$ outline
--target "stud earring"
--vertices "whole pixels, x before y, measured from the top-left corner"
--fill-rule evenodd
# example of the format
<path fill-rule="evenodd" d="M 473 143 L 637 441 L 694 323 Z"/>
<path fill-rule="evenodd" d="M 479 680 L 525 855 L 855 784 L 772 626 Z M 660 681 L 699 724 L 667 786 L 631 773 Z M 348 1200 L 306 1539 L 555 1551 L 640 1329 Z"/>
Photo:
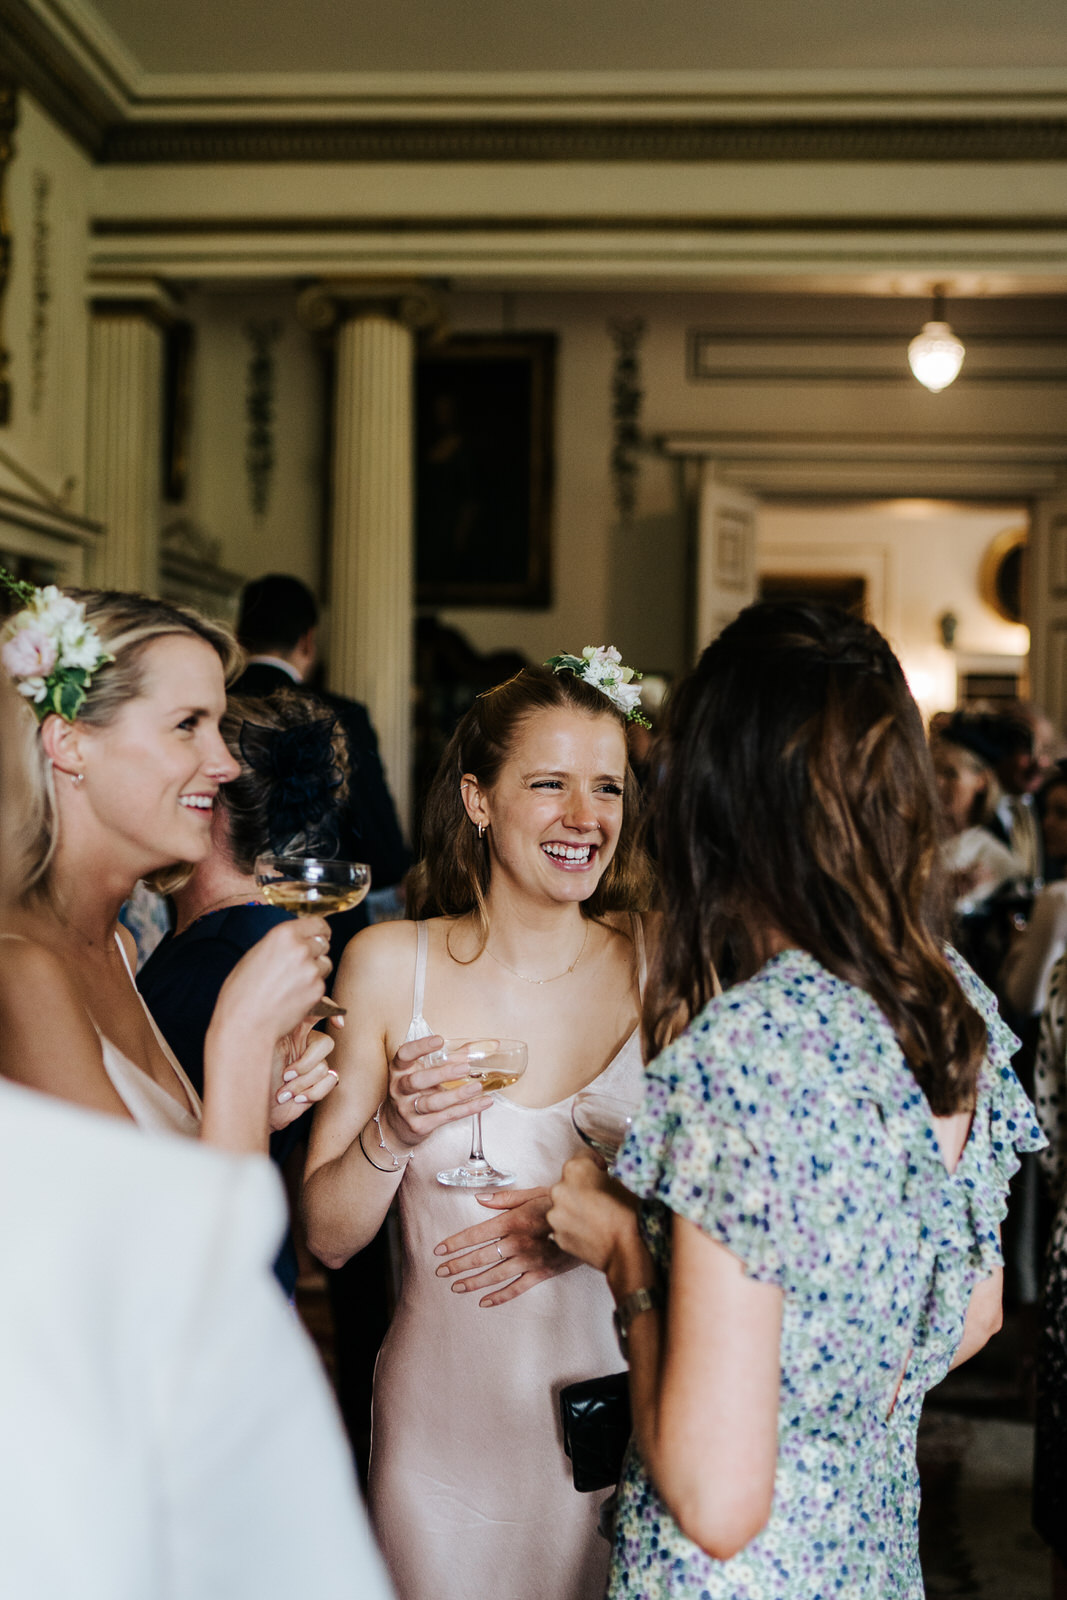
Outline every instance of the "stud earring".
<path fill-rule="evenodd" d="M 80 785 L 84 780 L 84 772 L 77 772 L 68 774 L 73 785 L 76 786 Z"/>

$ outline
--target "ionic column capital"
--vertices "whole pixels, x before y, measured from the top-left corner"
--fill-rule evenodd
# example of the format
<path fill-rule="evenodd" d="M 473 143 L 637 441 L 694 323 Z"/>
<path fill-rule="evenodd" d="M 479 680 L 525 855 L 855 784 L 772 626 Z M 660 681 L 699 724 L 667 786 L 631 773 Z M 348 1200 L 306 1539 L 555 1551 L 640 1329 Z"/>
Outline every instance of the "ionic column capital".
<path fill-rule="evenodd" d="M 434 333 L 441 329 L 445 320 L 444 302 L 440 294 L 430 285 L 414 280 L 333 279 L 311 285 L 300 294 L 297 304 L 298 316 L 305 327 L 314 332 L 327 333 L 339 324 L 362 317 L 381 316 L 394 320 L 415 333 Z"/>
<path fill-rule="evenodd" d="M 173 292 L 160 280 L 148 278 L 102 278 L 89 281 L 85 294 L 91 310 L 95 316 L 138 316 L 164 329 L 173 325 L 180 315 L 180 304 Z"/>

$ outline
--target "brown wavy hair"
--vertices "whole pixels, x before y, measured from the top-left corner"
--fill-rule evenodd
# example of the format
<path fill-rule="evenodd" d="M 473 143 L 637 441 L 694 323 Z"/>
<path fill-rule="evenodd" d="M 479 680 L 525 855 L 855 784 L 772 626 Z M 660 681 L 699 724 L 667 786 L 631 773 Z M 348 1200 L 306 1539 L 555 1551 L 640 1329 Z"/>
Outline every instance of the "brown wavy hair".
<path fill-rule="evenodd" d="M 881 1007 L 933 1112 L 945 1115 L 971 1106 L 986 1043 L 985 1022 L 966 1000 L 944 952 L 945 897 L 938 861 L 939 809 L 922 722 L 895 655 L 876 629 L 836 607 L 770 602 L 747 608 L 705 651 L 698 666 L 673 696 L 657 776 L 655 830 L 667 916 L 648 988 L 643 1024 L 649 1057 L 665 1045 L 680 1019 L 693 1018 L 712 996 L 714 969 L 728 946 L 748 971 L 756 965 L 749 930 L 774 928 L 833 973 L 865 990 Z"/>
<path fill-rule="evenodd" d="M 483 788 L 492 788 L 527 718 L 541 710 L 572 709 L 593 717 L 611 716 L 624 731 L 626 721 L 601 692 L 570 672 L 555 673 L 546 667 L 527 667 L 501 685 L 480 695 L 461 719 L 445 751 L 427 797 L 422 823 L 421 856 L 408 881 L 408 905 L 414 917 L 477 915 L 483 944 L 489 933 L 486 900 L 490 877 L 490 855 L 487 839 L 480 839 L 464 808 L 460 785 L 464 774 L 473 774 Z M 623 800 L 623 819 L 616 850 L 594 893 L 580 906 L 584 916 L 595 918 L 614 911 L 639 912 L 647 908 L 651 887 L 650 867 L 640 839 L 640 791 L 627 762 Z"/>

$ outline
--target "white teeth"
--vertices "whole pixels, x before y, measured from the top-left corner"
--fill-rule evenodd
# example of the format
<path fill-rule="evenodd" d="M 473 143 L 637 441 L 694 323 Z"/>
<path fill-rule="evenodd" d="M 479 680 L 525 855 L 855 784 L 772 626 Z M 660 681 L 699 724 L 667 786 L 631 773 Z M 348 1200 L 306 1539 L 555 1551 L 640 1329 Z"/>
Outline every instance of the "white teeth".
<path fill-rule="evenodd" d="M 190 808 L 208 811 L 212 809 L 213 801 L 212 796 L 202 795 L 179 796 L 179 804 Z"/>
<path fill-rule="evenodd" d="M 553 843 L 548 843 L 541 846 L 544 852 L 560 860 L 585 863 L 589 861 L 592 851 L 592 845 L 571 846 Z"/>

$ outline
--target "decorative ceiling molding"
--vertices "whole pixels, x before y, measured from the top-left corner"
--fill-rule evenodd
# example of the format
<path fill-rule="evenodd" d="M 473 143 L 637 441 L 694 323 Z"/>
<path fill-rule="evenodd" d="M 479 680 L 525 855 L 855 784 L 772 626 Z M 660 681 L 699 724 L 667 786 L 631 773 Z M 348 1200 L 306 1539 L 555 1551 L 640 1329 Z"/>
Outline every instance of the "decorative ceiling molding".
<path fill-rule="evenodd" d="M 362 232 L 358 225 L 320 233 L 270 228 L 176 231 L 139 225 L 127 231 L 122 223 L 90 240 L 90 264 L 96 278 L 149 274 L 175 281 L 278 280 L 327 276 L 413 277 L 458 286 L 596 287 L 668 286 L 706 292 L 722 280 L 759 288 L 761 281 L 832 273 L 895 281 L 907 273 L 934 282 L 964 274 L 980 280 L 1010 277 L 1014 293 L 1025 292 L 1029 279 L 1060 295 L 1067 270 L 1067 222 L 1055 228 L 951 228 L 931 223 L 907 233 L 884 221 L 877 229 L 823 228 L 818 218 L 801 228 L 707 225 L 692 231 L 660 228 L 642 218 L 617 229 L 542 225 L 450 231 L 446 218 L 424 221 L 421 227 L 399 228 L 383 223 L 378 231 Z"/>
<path fill-rule="evenodd" d="M 1002 498 L 1048 494 L 1060 484 L 1067 461 L 1067 434 L 1009 438 L 997 435 L 972 435 L 937 440 L 926 434 L 866 436 L 708 433 L 665 434 L 654 440 L 658 449 L 669 457 L 713 460 L 717 479 L 768 498 L 820 494 L 830 497 L 866 496 L 950 498 L 956 496 Z"/>
<path fill-rule="evenodd" d="M 105 131 L 97 153 L 101 162 L 122 164 L 325 162 L 906 162 L 1050 162 L 1067 160 L 1067 116 L 1014 118 L 860 119 L 675 120 L 644 123 L 633 120 L 460 121 L 288 122 L 127 121 Z"/>
<path fill-rule="evenodd" d="M 146 73 L 86 0 L 0 0 L 0 53 L 10 74 L 93 156 L 105 163 L 140 164 L 228 162 L 858 162 L 1050 162 L 1067 160 L 1067 71 L 668 72 L 460 73 Z"/>
<path fill-rule="evenodd" d="M 129 99 L 123 75 L 86 38 L 80 37 L 46 6 L 46 0 L 0 0 L 0 56 L 7 72 L 21 89 L 27 90 L 72 138 L 90 153 L 97 156 L 103 146 L 105 131 L 127 114 Z"/>
<path fill-rule="evenodd" d="M 751 329 L 714 330 L 690 329 L 687 336 L 687 378 L 694 384 L 730 383 L 914 385 L 915 378 L 901 357 L 903 330 L 886 326 L 880 329 L 814 328 L 809 331 Z M 964 329 L 967 357 L 956 387 L 984 384 L 1031 385 L 1067 384 L 1067 331 L 1061 325 L 1030 330 L 993 333 L 970 326 Z M 969 314 L 981 315 L 981 304 L 968 307 Z M 909 301 L 904 316 L 915 316 Z"/>

